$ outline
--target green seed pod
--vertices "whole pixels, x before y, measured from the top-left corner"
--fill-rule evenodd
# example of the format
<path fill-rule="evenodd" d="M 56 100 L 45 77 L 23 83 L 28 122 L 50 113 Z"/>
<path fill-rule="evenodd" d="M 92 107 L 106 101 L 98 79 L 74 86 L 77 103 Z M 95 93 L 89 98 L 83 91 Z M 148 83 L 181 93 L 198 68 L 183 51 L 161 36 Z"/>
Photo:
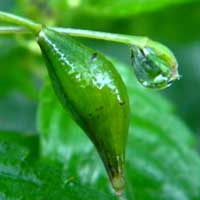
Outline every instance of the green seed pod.
<path fill-rule="evenodd" d="M 55 91 L 65 109 L 69 110 L 74 119 L 87 134 L 97 149 L 99 154 L 102 159 L 113 186 L 117 193 L 119 193 L 123 190 L 124 184 L 124 179 L 123 175 L 125 155 L 125 150 L 129 121 L 129 104 L 127 92 L 124 84 L 120 76 L 110 61 L 109 61 L 101 54 L 79 43 L 70 37 L 45 28 L 38 34 L 37 40 L 40 47 L 47 66 L 50 78 Z"/>

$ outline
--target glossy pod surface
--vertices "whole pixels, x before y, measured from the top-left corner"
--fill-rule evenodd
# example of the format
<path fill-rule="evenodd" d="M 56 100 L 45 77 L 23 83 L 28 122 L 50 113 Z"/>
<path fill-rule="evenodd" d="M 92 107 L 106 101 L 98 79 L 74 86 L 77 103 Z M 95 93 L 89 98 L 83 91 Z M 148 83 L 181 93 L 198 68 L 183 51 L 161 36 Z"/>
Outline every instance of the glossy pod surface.
<path fill-rule="evenodd" d="M 129 121 L 129 103 L 126 88 L 120 76 L 110 61 L 109 61 L 101 54 L 79 43 L 70 37 L 45 28 L 39 33 L 37 40 L 40 47 L 47 66 L 50 77 L 55 91 L 65 109 L 69 110 L 75 120 L 87 134 L 97 149 L 104 164 L 113 186 L 118 194 L 122 191 L 124 186 L 123 167 L 124 169 L 125 150 Z"/>

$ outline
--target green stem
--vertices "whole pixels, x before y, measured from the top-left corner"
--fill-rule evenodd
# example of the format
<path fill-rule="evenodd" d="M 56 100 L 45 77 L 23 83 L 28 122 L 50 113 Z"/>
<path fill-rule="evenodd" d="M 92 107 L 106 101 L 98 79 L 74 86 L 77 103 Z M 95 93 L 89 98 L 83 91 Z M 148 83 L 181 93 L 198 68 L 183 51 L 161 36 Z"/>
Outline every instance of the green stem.
<path fill-rule="evenodd" d="M 156 48 L 159 54 L 164 54 L 170 59 L 176 60 L 172 52 L 165 46 L 155 41 L 153 41 L 146 37 L 138 36 L 134 36 L 119 34 L 110 33 L 95 31 L 69 28 L 55 27 L 47 27 L 50 29 L 63 34 L 67 34 L 76 37 L 80 37 L 110 41 L 115 42 L 136 46 L 142 49 L 145 47 Z M 4 27 L 0 28 L 0 33 L 6 34 L 15 33 L 19 33 L 24 34 L 29 32 L 25 29 L 21 27 L 11 27 L 5 28 L 7 27 Z M 37 33 L 41 30 L 41 25 L 38 24 L 33 27 L 36 27 Z M 1 18 L 1 11 L 0 13 L 0 20 Z"/>
<path fill-rule="evenodd" d="M 23 18 L 15 15 L 0 11 L 0 21 L 7 23 L 10 23 L 22 26 L 23 27 L 25 27 L 30 30 L 34 33 L 36 34 L 41 30 L 42 26 L 43 25 L 34 22 L 28 19 Z"/>
<path fill-rule="evenodd" d="M 168 48 L 161 44 L 157 42 L 151 40 L 146 37 L 117 34 L 102 32 L 88 30 L 84 30 L 69 28 L 53 27 L 49 27 L 49 29 L 59 32 L 59 33 L 68 34 L 72 36 L 89 38 L 98 39 L 109 41 L 117 42 L 134 46 L 136 46 L 142 49 L 146 47 L 152 48 L 157 51 L 157 54 L 162 55 L 164 55 L 168 59 L 172 59 L 176 64 L 176 62 L 175 58 L 173 54 Z M 34 22 L 28 19 L 23 18 L 15 15 L 0 11 L 0 21 L 5 22 L 16 24 L 26 28 L 36 34 L 37 34 L 41 31 L 42 27 L 42 25 Z M 2 28 L 0 31 L 0 33 L 22 33 L 27 32 L 23 30 L 18 28 L 11 28 L 10 26 L 10 30 L 6 30 Z"/>
<path fill-rule="evenodd" d="M 131 45 L 134 45 L 142 48 L 143 47 L 150 41 L 147 37 L 138 36 L 134 36 L 119 34 L 109 33 L 96 31 L 86 30 L 77 29 L 69 28 L 53 27 L 49 27 L 49 29 L 59 32 L 59 33 L 68 34 L 72 36 L 79 37 L 89 38 L 103 40 L 115 42 Z"/>
<path fill-rule="evenodd" d="M 16 26 L 0 26 L 0 35 L 3 34 L 22 34 L 31 33 L 30 31 L 25 28 Z"/>
<path fill-rule="evenodd" d="M 133 36 L 118 34 L 102 32 L 97 31 L 85 30 L 69 28 L 54 27 L 50 27 L 48 28 L 57 32 L 70 35 L 76 37 L 81 37 L 95 39 L 103 40 L 108 41 L 117 42 L 130 45 L 130 44 L 133 45 L 140 47 L 144 47 L 149 40 L 148 38 L 144 37 L 137 36 Z M 30 32 L 26 29 L 22 27 L 18 27 L 12 26 L 13 27 L 8 26 L 10 27 L 0 27 L 0 34 L 14 34 L 12 33 L 21 34 L 26 34 Z"/>
<path fill-rule="evenodd" d="M 142 49 L 146 47 L 153 48 L 157 51 L 157 53 L 161 55 L 163 54 L 169 59 L 176 63 L 176 60 L 172 52 L 164 45 L 158 42 L 152 40 L 147 37 L 139 36 L 135 36 L 119 34 L 102 32 L 97 31 L 85 30 L 69 28 L 55 27 L 47 27 L 50 29 L 56 31 L 60 33 L 67 34 L 72 36 L 79 37 L 89 38 L 103 40 L 121 43 L 133 46 L 136 46 Z"/>

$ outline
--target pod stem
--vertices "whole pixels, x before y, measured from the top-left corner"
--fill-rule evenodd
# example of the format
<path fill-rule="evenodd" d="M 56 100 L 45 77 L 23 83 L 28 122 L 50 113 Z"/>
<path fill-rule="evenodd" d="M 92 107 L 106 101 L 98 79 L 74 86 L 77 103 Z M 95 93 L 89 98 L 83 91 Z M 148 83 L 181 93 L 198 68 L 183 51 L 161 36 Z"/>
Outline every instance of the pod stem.
<path fill-rule="evenodd" d="M 15 26 L 0 26 L 0 35 L 15 34 L 26 34 L 31 33 L 30 30 L 27 29 L 23 27 Z"/>
<path fill-rule="evenodd" d="M 134 36 L 119 34 L 103 32 L 98 31 L 86 30 L 70 28 L 56 27 L 47 27 L 50 29 L 63 34 L 67 34 L 72 36 L 75 37 L 79 37 L 95 39 L 108 41 L 122 43 L 124 44 L 136 46 L 140 48 L 144 48 L 147 45 L 155 46 L 156 45 L 160 43 L 158 43 L 153 41 L 146 37 L 140 36 Z M 13 26 L 5 27 L 6 26 L 0 27 L 0 34 L 25 34 L 29 33 L 29 30 L 37 34 L 42 29 L 42 25 L 34 22 L 30 20 L 24 18 L 0 11 L 0 21 L 5 22 L 12 23 L 18 25 L 20 25 L 20 27 Z"/>
<path fill-rule="evenodd" d="M 140 36 L 134 36 L 119 34 L 110 33 L 95 31 L 69 28 L 57 27 L 47 27 L 50 29 L 59 33 L 66 34 L 76 37 L 81 37 L 95 39 L 103 40 L 121 43 L 126 44 L 131 46 L 135 46 L 141 49 L 143 49 L 146 47 L 152 48 L 156 50 L 158 55 L 164 55 L 168 61 L 176 65 L 176 60 L 172 52 L 165 46 L 160 43 L 153 41 L 146 37 Z M 27 33 L 29 29 L 32 33 L 38 34 L 42 28 L 42 25 L 34 22 L 28 19 L 23 18 L 15 15 L 3 12 L 0 11 L 0 21 L 5 22 L 12 23 L 16 25 L 20 25 L 22 27 L 2 27 L 0 30 L 0 34 Z M 24 29 L 23 28 L 27 28 L 27 31 Z"/>
<path fill-rule="evenodd" d="M 158 42 L 152 40 L 147 37 L 141 36 L 136 36 L 119 34 L 103 32 L 87 30 L 77 29 L 70 28 L 54 27 L 47 27 L 50 29 L 63 34 L 67 34 L 75 37 L 79 37 L 95 39 L 109 41 L 126 44 L 126 45 L 135 46 L 141 49 L 142 49 L 146 47 L 157 49 L 155 50 L 158 51 L 158 54 L 164 54 L 170 61 L 171 62 L 176 62 L 175 56 L 173 54 L 169 48 L 162 44 Z"/>
<path fill-rule="evenodd" d="M 0 11 L 0 20 L 1 22 L 10 23 L 17 25 L 19 25 L 26 28 L 32 32 L 33 33 L 38 34 L 42 27 L 42 25 L 34 22 L 28 19 L 21 17 L 8 13 Z M 19 31 L 19 29 L 17 30 L 16 28 L 15 30 L 13 29 L 11 30 L 10 28 L 10 32 L 15 32 L 15 31 Z M 5 26 L 4 28 L 4 32 L 6 32 Z M 8 28 L 7 30 L 7 34 L 9 32 Z"/>
<path fill-rule="evenodd" d="M 49 29 L 50 29 L 63 34 L 66 34 L 77 37 L 81 37 L 95 39 L 109 41 L 121 43 L 130 45 L 134 45 L 142 48 L 143 47 L 148 43 L 149 39 L 150 38 L 139 36 L 134 36 L 119 34 L 111 33 L 96 31 L 86 30 L 69 28 L 55 27 L 49 27 Z"/>
<path fill-rule="evenodd" d="M 67 34 L 74 37 L 79 37 L 95 39 L 121 43 L 130 45 L 134 45 L 139 47 L 143 47 L 146 45 L 149 40 L 147 37 L 135 36 L 125 35 L 113 33 L 109 33 L 97 31 L 85 30 L 69 28 L 53 27 L 47 27 L 50 29 L 63 34 Z M 34 22 L 34 28 L 31 23 L 30 25 L 29 22 L 30 22 L 28 19 L 28 24 L 23 21 L 23 25 L 22 23 L 18 21 L 18 25 L 24 26 L 25 27 L 13 26 L 1 26 L 0 29 L 0 34 L 26 34 L 31 32 L 28 30 L 32 30 L 37 33 L 41 30 L 41 25 L 39 24 L 35 24 Z M 4 20 L 1 14 L 3 12 L 0 12 L 0 21 L 8 22 L 8 21 Z M 9 19 L 9 23 L 10 21 L 11 22 L 10 18 Z M 17 24 L 16 22 L 15 20 L 15 24 Z M 19 18 L 22 19 L 24 18 Z M 12 21 L 14 24 L 13 20 Z"/>

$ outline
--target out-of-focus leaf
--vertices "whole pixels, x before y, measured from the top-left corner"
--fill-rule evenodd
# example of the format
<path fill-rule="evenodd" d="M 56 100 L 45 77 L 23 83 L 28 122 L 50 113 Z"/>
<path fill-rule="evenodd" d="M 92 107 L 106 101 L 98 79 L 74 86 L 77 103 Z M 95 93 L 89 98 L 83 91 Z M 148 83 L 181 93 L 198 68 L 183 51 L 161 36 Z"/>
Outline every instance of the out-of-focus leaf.
<path fill-rule="evenodd" d="M 14 130 L 20 132 L 25 132 L 32 133 L 36 132 L 35 119 L 36 111 L 37 107 L 36 102 L 25 95 L 23 93 L 11 91 L 9 89 L 9 93 L 5 96 L 0 97 L 0 130 L 8 130 L 6 131 Z"/>
<path fill-rule="evenodd" d="M 1 37 L 0 40 L 0 64 L 1 62 L 0 69 L 0 96 L 4 95 L 12 91 L 19 91 L 24 94 L 32 98 L 36 98 L 37 94 L 37 92 L 34 81 L 33 74 L 32 70 L 31 69 L 33 63 L 32 62 L 31 56 L 29 52 L 23 48 L 17 47 L 18 45 L 15 39 L 6 37 L 5 38 Z"/>
<path fill-rule="evenodd" d="M 91 15 L 101 17 L 110 17 L 114 18 L 118 17 L 125 17 L 146 12 L 157 10 L 171 6 L 190 3 L 194 2 L 198 2 L 200 0 L 164 0 L 160 1 L 156 0 L 139 0 L 141 1 L 135 0 L 108 0 L 110 1 L 104 0 L 61 0 L 59 1 L 55 0 L 51 0 L 46 3 L 46 1 L 42 0 L 34 2 L 30 0 L 29 1 L 25 0 L 20 0 L 20 5 L 29 5 L 29 7 L 26 7 L 26 11 L 33 15 L 37 14 L 39 9 L 44 9 L 40 16 L 50 15 L 48 16 L 57 15 L 59 10 L 63 12 L 66 11 L 66 13 L 62 13 L 66 16 L 67 12 L 71 14 L 71 18 L 74 14 L 81 13 L 86 13 L 87 15 Z"/>
<path fill-rule="evenodd" d="M 43 67 L 38 67 L 41 63 L 41 56 L 37 54 L 34 54 L 35 50 L 35 46 L 33 44 L 37 45 L 35 41 L 29 40 L 33 38 L 29 35 L 22 39 L 22 37 L 2 36 L 1 34 L 0 41 L 0 130 L 13 130 L 21 132 L 35 132 L 35 121 L 36 101 L 38 97 L 38 93 L 41 82 L 40 76 L 43 74 L 42 71 Z"/>
<path fill-rule="evenodd" d="M 154 10 L 158 10 L 165 7 L 177 4 L 191 3 L 193 1 L 189 0 L 164 0 L 160 1 L 156 0 L 139 0 L 141 1 L 135 0 L 117 0 L 119 1 L 113 0 L 108 1 L 106 0 L 98 0 L 100 1 L 89 0 L 75 1 L 80 3 L 75 6 L 75 5 L 74 1 L 68 0 L 68 5 L 72 7 L 79 7 L 85 11 L 94 15 L 101 16 L 121 17 L 128 16 L 145 12 Z M 198 0 L 193 0 L 194 2 Z"/>
<path fill-rule="evenodd" d="M 200 26 L 200 20 L 199 22 L 200 14 L 200 1 L 196 1 L 195 3 L 180 5 L 173 6 L 162 10 L 133 17 L 128 18 L 125 20 L 121 20 L 122 26 L 124 27 L 128 26 L 128 30 L 125 31 L 130 33 L 138 35 L 145 35 L 151 38 L 158 39 L 164 42 L 177 44 L 178 43 L 198 41 L 200 37 L 196 28 Z M 187 15 L 189 11 L 191 13 L 188 17 Z M 117 22 L 116 25 L 117 28 Z"/>
<path fill-rule="evenodd" d="M 130 128 L 127 151 L 126 176 L 127 185 L 126 186 L 126 195 L 129 200 L 135 199 L 140 200 L 146 199 L 153 200 L 158 199 L 166 200 L 170 199 L 175 200 L 185 199 L 196 200 L 200 198 L 200 185 L 199 181 L 200 177 L 199 171 L 200 165 L 200 159 L 194 149 L 194 139 L 191 132 L 183 122 L 173 114 L 173 106 L 155 92 L 151 92 L 141 87 L 136 81 L 133 74 L 133 70 L 116 62 L 116 66 L 123 78 L 127 86 L 130 98 L 131 107 L 132 111 Z M 99 188 L 109 191 L 107 178 L 101 162 L 92 144 L 83 132 L 72 120 L 69 116 L 62 108 L 53 92 L 48 81 L 41 95 L 41 100 L 38 115 L 38 125 L 41 136 L 41 154 L 47 159 L 58 160 L 64 163 L 66 173 L 72 175 L 76 180 L 82 184 L 90 184 Z"/>
<path fill-rule="evenodd" d="M 176 47 L 176 56 L 179 61 L 180 71 L 180 75 L 181 73 L 182 77 L 180 81 L 167 91 L 162 91 L 166 94 L 175 102 L 177 109 L 179 112 L 183 117 L 189 126 L 193 129 L 195 133 L 200 135 L 200 125 L 199 121 L 200 107 L 199 105 L 200 95 L 196 88 L 200 87 L 200 59 L 199 55 L 200 49 L 200 42 L 195 42 L 190 44 L 182 45 L 180 47 Z"/>
<path fill-rule="evenodd" d="M 38 158 L 39 146 L 39 139 L 37 134 L 30 134 L 18 132 L 10 131 L 0 131 L 0 141 L 2 141 L 13 144 L 17 144 L 28 149 L 29 151 L 29 158 L 31 159 Z"/>
<path fill-rule="evenodd" d="M 0 199 L 4 199 L 8 200 L 19 199 L 24 200 L 28 199 L 33 200 L 42 200 L 46 199 L 53 200 L 57 199 L 64 200 L 82 200 L 84 199 L 91 200 L 95 199 L 100 200 L 116 199 L 110 195 L 109 195 L 81 186 L 74 182 L 71 182 L 70 179 L 64 178 L 60 169 L 60 167 L 52 163 L 33 162 L 29 159 L 27 160 L 29 153 L 28 149 L 18 144 L 14 144 L 9 142 L 5 142 L 8 138 L 4 140 L 4 135 L 3 137 L 0 132 L 1 137 L 0 144 Z"/>

